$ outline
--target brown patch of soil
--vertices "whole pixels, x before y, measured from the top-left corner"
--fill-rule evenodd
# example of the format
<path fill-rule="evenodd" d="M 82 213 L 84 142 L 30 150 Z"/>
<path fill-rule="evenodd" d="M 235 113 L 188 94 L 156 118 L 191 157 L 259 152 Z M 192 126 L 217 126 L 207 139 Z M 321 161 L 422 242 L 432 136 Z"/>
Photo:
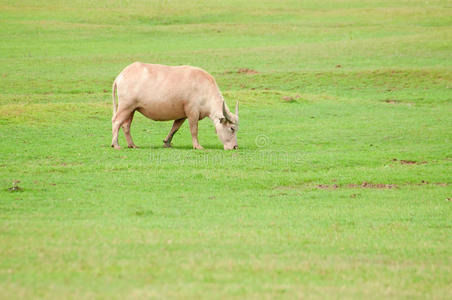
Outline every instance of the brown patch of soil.
<path fill-rule="evenodd" d="M 259 73 L 255 70 L 247 68 L 242 68 L 238 69 L 237 73 L 242 74 L 257 74 Z"/>
<path fill-rule="evenodd" d="M 398 186 L 394 184 L 376 184 L 365 182 L 363 182 L 363 183 L 359 185 L 357 184 L 351 184 L 347 185 L 347 187 L 352 188 L 366 188 L 383 189 L 390 189 L 395 188 Z"/>
<path fill-rule="evenodd" d="M 399 100 L 391 99 L 385 99 L 387 100 L 383 100 L 383 102 L 395 105 L 402 105 L 402 104 L 410 106 L 414 105 L 416 103 L 408 102 L 403 102 Z"/>
<path fill-rule="evenodd" d="M 400 163 L 403 164 L 408 164 L 408 165 L 412 164 L 416 164 L 417 162 L 416 161 L 408 160 L 400 160 Z"/>
<path fill-rule="evenodd" d="M 301 98 L 301 96 L 297 94 L 298 95 L 292 96 L 294 97 L 290 96 L 283 96 L 282 99 L 286 102 L 296 102 L 296 98 L 297 99 Z"/>
<path fill-rule="evenodd" d="M 349 184 L 344 186 L 340 186 L 336 184 L 331 185 L 329 184 L 321 184 L 316 186 L 317 189 L 330 189 L 349 188 L 353 188 L 376 189 L 392 189 L 399 188 L 400 185 L 394 184 L 378 184 L 372 183 L 364 182 L 360 184 Z M 405 183 L 401 186 L 424 185 L 448 186 L 450 184 L 444 182 L 430 183 L 424 180 L 423 180 L 419 183 Z M 354 198 L 360 195 L 358 194 L 353 194 L 349 197 Z"/>
<path fill-rule="evenodd" d="M 361 183 L 363 184 L 349 184 L 345 186 L 340 186 L 336 184 L 331 185 L 325 184 L 323 184 L 317 185 L 318 190 L 319 189 L 328 189 L 349 188 L 359 188 L 388 189 L 397 188 L 398 186 L 394 184 L 376 184 L 365 182 Z M 353 193 L 352 197 L 356 197 L 355 193 L 354 195 Z"/>
<path fill-rule="evenodd" d="M 401 102 L 397 100 L 387 99 L 385 100 L 384 101 L 384 102 L 392 104 L 398 104 Z"/>
<path fill-rule="evenodd" d="M 402 164 L 405 165 L 421 164 L 425 164 L 428 162 L 426 161 L 422 161 L 420 162 L 412 160 L 399 160 L 394 158 L 394 159 L 391 160 L 395 162 L 398 161 Z"/>
<path fill-rule="evenodd" d="M 267 196 L 270 197 L 277 197 L 289 195 L 288 194 L 284 192 L 280 192 L 278 193 Z"/>
<path fill-rule="evenodd" d="M 294 102 L 296 101 L 293 97 L 287 96 L 283 96 L 282 99 L 286 102 Z"/>
<path fill-rule="evenodd" d="M 321 184 L 316 187 L 319 189 L 335 189 L 339 188 L 339 186 L 335 184 L 333 185 L 329 185 Z"/>
<path fill-rule="evenodd" d="M 419 183 L 413 185 L 430 185 L 443 186 L 447 186 L 450 184 L 442 182 L 430 183 L 427 181 L 423 180 Z"/>

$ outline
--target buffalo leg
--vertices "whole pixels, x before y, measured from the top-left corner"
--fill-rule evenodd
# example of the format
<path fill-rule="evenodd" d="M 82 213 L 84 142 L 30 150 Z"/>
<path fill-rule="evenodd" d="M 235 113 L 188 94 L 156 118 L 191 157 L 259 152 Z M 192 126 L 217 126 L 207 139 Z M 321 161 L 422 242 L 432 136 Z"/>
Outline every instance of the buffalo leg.
<path fill-rule="evenodd" d="M 112 142 L 111 147 L 113 147 L 116 149 L 120 149 L 120 147 L 118 141 L 118 135 L 119 129 L 124 122 L 129 118 L 131 111 L 121 110 L 119 110 L 115 115 L 112 120 Z"/>
<path fill-rule="evenodd" d="M 203 147 L 199 144 L 198 139 L 198 123 L 199 119 L 197 118 L 190 118 L 188 119 L 192 138 L 193 148 L 196 149 L 203 149 Z"/>
<path fill-rule="evenodd" d="M 130 129 L 133 118 L 135 111 L 133 111 L 130 115 L 125 121 L 122 125 L 123 131 L 127 141 L 128 147 L 129 148 L 138 148 L 134 143 L 131 136 L 130 131 Z"/>
<path fill-rule="evenodd" d="M 175 120 L 169 133 L 167 137 L 163 140 L 164 144 L 163 147 L 167 148 L 171 147 L 171 142 L 174 135 L 182 125 L 186 119 L 187 118 L 180 118 L 182 119 Z"/>

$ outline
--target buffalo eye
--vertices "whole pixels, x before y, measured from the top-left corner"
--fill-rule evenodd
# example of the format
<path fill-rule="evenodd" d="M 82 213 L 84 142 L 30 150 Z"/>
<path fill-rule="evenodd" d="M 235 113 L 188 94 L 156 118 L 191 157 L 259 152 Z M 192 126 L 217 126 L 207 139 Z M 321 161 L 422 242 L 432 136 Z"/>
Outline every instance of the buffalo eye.
<path fill-rule="evenodd" d="M 232 127 L 230 128 L 232 133 L 236 132 L 235 131 L 235 128 Z"/>

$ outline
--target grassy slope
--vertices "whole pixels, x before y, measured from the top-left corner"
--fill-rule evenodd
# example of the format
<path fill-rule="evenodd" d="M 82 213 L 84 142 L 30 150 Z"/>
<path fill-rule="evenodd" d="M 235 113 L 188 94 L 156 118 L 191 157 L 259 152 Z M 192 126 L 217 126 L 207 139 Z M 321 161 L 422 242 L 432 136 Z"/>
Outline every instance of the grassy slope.
<path fill-rule="evenodd" d="M 40 296 L 49 298 L 110 297 L 248 297 L 252 298 L 309 296 L 322 298 L 451 297 L 451 131 L 451 7 L 447 1 L 292 1 L 198 1 L 194 4 L 186 1 L 51 1 L 39 5 L 34 1 L 0 1 L 0 263 L 0 298 Z M 110 88 L 112 80 L 123 67 L 135 60 L 173 64 L 190 64 L 200 66 L 214 74 L 228 101 L 241 100 L 240 151 L 223 152 L 209 120 L 200 122 L 200 140 L 206 151 L 193 151 L 187 125 L 174 138 L 174 149 L 162 149 L 160 144 L 172 124 L 152 122 L 137 115 L 131 131 L 141 149 L 114 151 L 109 148 L 111 107 Z M 393 188 L 359 188 L 362 183 L 397 185 Z M 7 189 L 16 178 L 23 192 L 10 193 Z M 256 69 L 258 74 L 237 74 L 239 68 Z M 286 103 L 282 97 L 297 97 L 295 103 Z M 414 160 L 419 164 L 402 164 L 399 160 Z"/>

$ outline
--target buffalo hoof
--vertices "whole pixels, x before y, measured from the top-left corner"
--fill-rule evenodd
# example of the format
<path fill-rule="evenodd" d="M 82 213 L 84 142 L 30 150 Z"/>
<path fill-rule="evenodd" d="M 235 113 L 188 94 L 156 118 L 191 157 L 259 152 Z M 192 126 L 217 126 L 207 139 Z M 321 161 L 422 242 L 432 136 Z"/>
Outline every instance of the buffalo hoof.
<path fill-rule="evenodd" d="M 110 146 L 117 150 L 120 150 L 122 148 L 118 145 L 112 145 Z"/>
<path fill-rule="evenodd" d="M 198 146 L 193 146 L 193 148 L 199 150 L 203 150 L 204 148 L 200 145 L 196 145 Z"/>
<path fill-rule="evenodd" d="M 170 143 L 164 143 L 163 146 L 165 148 L 171 148 L 172 146 L 172 144 Z"/>
<path fill-rule="evenodd" d="M 136 149 L 139 148 L 139 147 L 133 144 L 134 145 L 128 145 L 128 148 L 132 148 Z"/>

